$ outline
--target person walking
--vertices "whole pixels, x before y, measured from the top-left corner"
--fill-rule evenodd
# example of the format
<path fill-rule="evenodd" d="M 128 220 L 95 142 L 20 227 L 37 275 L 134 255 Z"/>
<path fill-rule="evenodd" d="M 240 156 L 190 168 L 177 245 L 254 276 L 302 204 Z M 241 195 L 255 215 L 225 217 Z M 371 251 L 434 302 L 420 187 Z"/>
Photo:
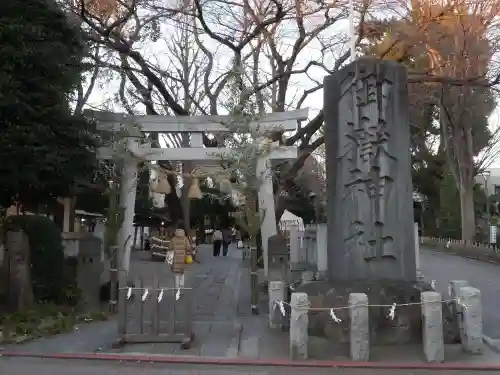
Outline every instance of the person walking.
<path fill-rule="evenodd" d="M 213 256 L 216 257 L 220 255 L 220 252 L 223 239 L 223 235 L 221 231 L 219 229 L 215 229 L 213 233 L 212 241 L 213 243 Z"/>
<path fill-rule="evenodd" d="M 186 258 L 189 254 L 190 248 L 190 244 L 188 238 L 185 234 L 185 231 L 182 229 L 177 229 L 174 234 L 171 240 L 171 248 L 173 253 L 172 266 L 172 271 L 175 276 L 175 288 L 184 288 L 185 282 Z"/>
<path fill-rule="evenodd" d="M 223 236 L 222 242 L 223 256 L 227 256 L 229 246 L 231 242 L 232 237 L 232 233 L 230 229 L 224 229 L 222 232 L 222 238 Z"/>

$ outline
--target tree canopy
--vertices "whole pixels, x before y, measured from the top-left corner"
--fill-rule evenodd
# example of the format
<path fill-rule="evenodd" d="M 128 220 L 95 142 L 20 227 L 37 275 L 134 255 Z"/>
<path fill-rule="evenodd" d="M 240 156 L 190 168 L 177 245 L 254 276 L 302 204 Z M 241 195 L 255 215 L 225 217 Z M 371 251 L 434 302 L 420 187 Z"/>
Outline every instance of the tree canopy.
<path fill-rule="evenodd" d="M 103 107 L 132 114 L 179 116 L 227 114 L 227 99 L 239 106 L 250 102 L 256 114 L 308 107 L 312 116 L 308 122 L 301 123 L 298 131 L 280 138 L 281 144 L 298 146 L 299 154 L 295 161 L 280 163 L 274 188 L 277 219 L 285 208 L 293 212 L 298 203 L 317 193 L 312 186 L 301 186 L 301 170 L 312 153 L 323 145 L 323 114 L 318 99 L 324 76 L 338 72 L 348 62 L 350 55 L 344 25 L 349 17 L 343 1 L 270 0 L 233 2 L 224 0 L 176 0 L 166 3 L 160 0 L 74 0 L 70 8 L 95 52 L 90 59 L 107 90 L 103 93 Z M 486 154 L 484 146 L 491 147 L 498 133 L 488 134 L 485 120 L 495 103 L 491 99 L 490 87 L 500 83 L 498 63 L 493 57 L 500 46 L 499 22 L 500 0 L 463 0 L 435 3 L 423 0 L 410 2 L 362 1 L 356 3 L 356 47 L 358 54 L 368 44 L 373 47 L 370 53 L 378 58 L 397 61 L 408 65 L 411 118 L 414 131 L 413 157 L 415 161 L 416 183 L 420 192 L 439 197 L 440 186 L 422 186 L 431 178 L 439 182 L 444 173 L 450 173 L 459 191 L 462 220 L 466 221 L 463 236 L 469 239 L 474 233 L 473 203 L 473 174 L 485 165 L 472 162 Z M 170 133 L 164 136 L 171 147 L 180 147 L 184 140 L 181 134 Z M 174 192 L 167 197 L 169 210 L 179 211 L 181 197 Z M 205 147 L 223 146 L 224 140 L 203 133 Z M 235 72 L 240 75 L 235 89 L 230 85 Z M 448 140 L 451 147 L 443 147 Z"/>
<path fill-rule="evenodd" d="M 93 172 L 95 164 L 94 148 L 96 139 L 92 124 L 85 119 L 72 113 L 71 96 L 81 81 L 84 68 L 82 60 L 86 52 L 86 46 L 79 29 L 70 24 L 66 15 L 53 0 L 9 0 L 0 4 L 0 99 L 0 126 L 1 130 L 0 145 L 0 205 L 7 206 L 16 201 L 26 205 L 44 203 L 59 196 L 69 196 L 71 189 L 79 179 L 86 180 Z"/>
<path fill-rule="evenodd" d="M 496 102 L 493 89 L 487 85 L 472 84 L 474 78 L 485 75 L 495 50 L 493 41 L 488 40 L 487 31 L 497 13 L 498 5 L 488 2 L 471 7 L 464 3 L 452 8 L 449 4 L 431 4 L 424 1 L 413 1 L 411 16 L 404 19 L 396 18 L 373 23 L 370 28 L 372 32 L 365 49 L 368 54 L 383 55 L 385 59 L 395 60 L 405 64 L 410 72 L 415 70 L 432 71 L 444 80 L 440 83 L 424 81 L 410 83 L 409 88 L 410 119 L 412 127 L 413 181 L 415 189 L 427 198 L 428 217 L 436 219 L 427 226 L 437 231 L 443 222 L 451 222 L 441 213 L 453 211 L 445 210 L 441 204 L 450 205 L 450 199 L 443 203 L 442 197 L 457 199 L 455 203 L 460 209 L 461 220 L 455 220 L 462 229 L 462 238 L 472 240 L 476 233 L 474 199 L 474 178 L 479 170 L 487 167 L 497 153 L 498 130 L 493 132 L 489 129 L 488 118 L 496 106 Z M 427 30 L 424 35 L 414 33 L 418 28 Z M 448 194 L 442 194 L 444 184 Z M 450 180 L 455 182 L 455 187 L 449 184 Z"/>

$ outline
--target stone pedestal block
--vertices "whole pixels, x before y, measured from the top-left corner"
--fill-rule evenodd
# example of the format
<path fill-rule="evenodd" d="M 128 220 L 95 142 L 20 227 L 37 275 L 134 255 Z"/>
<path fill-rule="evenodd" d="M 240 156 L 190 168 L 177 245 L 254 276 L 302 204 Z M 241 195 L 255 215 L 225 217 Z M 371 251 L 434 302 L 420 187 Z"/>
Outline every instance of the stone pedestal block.
<path fill-rule="evenodd" d="M 442 306 L 441 295 L 436 292 L 424 292 L 421 294 L 422 310 L 422 323 L 423 345 L 423 351 L 427 362 L 444 362 L 444 346 L 443 333 Z"/>
<path fill-rule="evenodd" d="M 291 303 L 290 334 L 290 357 L 292 360 L 297 359 L 308 359 L 308 316 L 309 300 L 307 294 L 303 293 L 293 293 L 291 297 Z"/>
<path fill-rule="evenodd" d="M 270 281 L 268 285 L 269 309 L 269 327 L 274 329 L 275 328 L 281 328 L 283 324 L 283 317 L 280 310 L 279 306 L 276 305 L 277 301 L 285 301 L 285 286 L 284 282 L 280 281 Z"/>
<path fill-rule="evenodd" d="M 359 361 L 369 361 L 369 321 L 368 298 L 366 294 L 362 293 L 352 293 L 349 295 L 350 319 L 350 356 L 352 360 Z"/>

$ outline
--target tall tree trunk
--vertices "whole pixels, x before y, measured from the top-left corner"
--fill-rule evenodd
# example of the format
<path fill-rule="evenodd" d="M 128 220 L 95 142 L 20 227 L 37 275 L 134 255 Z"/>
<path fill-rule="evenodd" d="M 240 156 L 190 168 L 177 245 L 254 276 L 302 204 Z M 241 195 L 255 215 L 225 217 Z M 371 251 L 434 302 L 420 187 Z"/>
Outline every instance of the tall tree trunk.
<path fill-rule="evenodd" d="M 276 224 L 278 227 L 278 224 L 285 210 L 286 202 L 286 198 L 278 194 L 277 197 L 275 193 L 275 212 Z"/>
<path fill-rule="evenodd" d="M 473 241 L 475 238 L 476 233 L 475 216 L 474 204 L 473 195 L 473 183 L 462 183 L 460 189 L 459 189 L 461 213 L 461 224 L 462 240 Z"/>
<path fill-rule="evenodd" d="M 441 139 L 444 144 L 444 148 L 446 153 L 446 160 L 459 192 L 461 212 L 461 224 L 462 240 L 473 241 L 476 233 L 474 203 L 473 191 L 475 171 L 474 170 L 474 160 L 473 137 L 472 131 L 469 125 L 461 122 L 461 117 L 454 114 L 459 110 L 455 109 L 456 104 L 447 109 L 443 101 L 443 90 L 440 106 Z"/>

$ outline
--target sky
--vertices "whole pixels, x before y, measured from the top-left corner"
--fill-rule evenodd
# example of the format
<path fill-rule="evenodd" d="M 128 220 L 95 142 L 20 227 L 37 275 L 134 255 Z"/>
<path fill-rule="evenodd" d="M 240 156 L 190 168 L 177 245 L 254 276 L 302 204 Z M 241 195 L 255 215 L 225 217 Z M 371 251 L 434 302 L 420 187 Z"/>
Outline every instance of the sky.
<path fill-rule="evenodd" d="M 492 132 L 496 130 L 500 125 L 500 108 L 497 104 L 497 106 L 491 115 L 489 119 L 489 125 Z M 488 167 L 492 168 L 500 168 L 500 157 L 497 157 L 495 161 Z"/>

